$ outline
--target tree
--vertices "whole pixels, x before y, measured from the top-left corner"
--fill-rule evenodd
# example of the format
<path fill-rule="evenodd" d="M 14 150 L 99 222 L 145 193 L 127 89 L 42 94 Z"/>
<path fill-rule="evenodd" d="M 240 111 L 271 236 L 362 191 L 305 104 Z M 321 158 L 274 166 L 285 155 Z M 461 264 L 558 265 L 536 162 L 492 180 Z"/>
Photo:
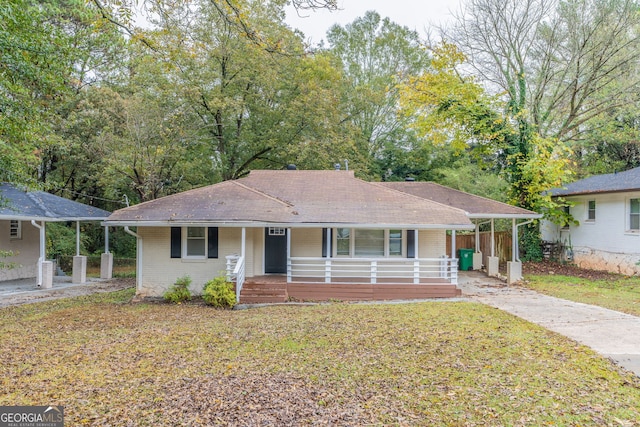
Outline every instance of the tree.
<path fill-rule="evenodd" d="M 343 27 L 335 25 L 328 30 L 327 38 L 329 46 L 329 52 L 339 58 L 347 80 L 344 95 L 343 103 L 347 118 L 360 132 L 359 146 L 363 153 L 378 161 L 382 174 L 386 173 L 390 165 L 386 165 L 385 159 L 398 154 L 397 149 L 408 151 L 417 146 L 416 136 L 409 125 L 411 118 L 399 114 L 398 95 L 398 85 L 410 76 L 418 75 L 429 67 L 429 58 L 416 32 L 392 22 L 388 18 L 382 19 L 377 12 L 369 11 L 362 17 Z"/>
<path fill-rule="evenodd" d="M 640 81 L 636 72 L 640 55 L 640 16 L 637 2 L 633 0 L 575 0 L 567 1 L 545 0 L 470 0 L 465 3 L 464 13 L 457 16 L 456 24 L 446 36 L 456 43 L 467 56 L 469 63 L 480 79 L 496 92 L 503 92 L 511 116 L 518 121 L 520 132 L 520 152 L 526 156 L 528 135 L 536 133 L 542 137 L 574 142 L 580 141 L 592 120 L 611 108 L 632 104 L 638 100 Z"/>
<path fill-rule="evenodd" d="M 57 7 L 56 2 L 37 2 L 29 0 L 11 0 L 0 4 L 0 79 L 0 179 L 9 181 L 26 182 L 31 178 L 30 170 L 37 165 L 37 156 L 43 140 L 48 140 L 51 136 L 51 123 L 55 106 L 69 89 L 68 81 L 72 71 L 72 63 L 67 35 L 63 31 L 59 23 L 65 19 L 65 12 Z"/>
<path fill-rule="evenodd" d="M 512 109 L 501 101 L 500 97 L 488 95 L 473 77 L 463 75 L 460 70 L 464 64 L 465 57 L 454 45 L 445 42 L 433 49 L 432 71 L 413 79 L 403 87 L 402 100 L 403 106 L 418 117 L 415 124 L 420 134 L 438 144 L 448 144 L 459 150 L 468 150 L 477 162 L 494 168 L 505 177 L 510 186 L 510 202 L 540 212 L 557 211 L 557 205 L 545 191 L 566 181 L 570 172 L 569 150 L 562 142 L 552 138 L 544 138 L 527 128 L 528 123 L 513 116 Z M 534 243 L 528 246 L 531 251 L 536 247 Z"/>
<path fill-rule="evenodd" d="M 212 182 L 237 178 L 256 167 L 280 168 L 295 159 L 294 153 L 300 153 L 299 144 L 312 144 L 319 150 L 349 142 L 344 138 L 331 138 L 338 134 L 340 126 L 332 112 L 337 107 L 335 87 L 340 80 L 340 73 L 321 57 L 306 56 L 300 39 L 284 25 L 281 4 L 275 3 L 248 2 L 220 3 L 199 0 L 191 2 L 154 2 L 159 31 L 150 32 L 147 37 L 153 44 L 156 58 L 162 62 L 177 94 L 196 117 L 198 139 L 202 147 L 202 154 L 212 160 L 214 173 L 210 178 Z M 242 14 L 243 22 L 258 30 L 260 40 L 268 40 L 267 44 L 257 43 L 235 24 L 228 21 L 228 14 Z M 317 158 L 325 157 L 321 152 Z"/>

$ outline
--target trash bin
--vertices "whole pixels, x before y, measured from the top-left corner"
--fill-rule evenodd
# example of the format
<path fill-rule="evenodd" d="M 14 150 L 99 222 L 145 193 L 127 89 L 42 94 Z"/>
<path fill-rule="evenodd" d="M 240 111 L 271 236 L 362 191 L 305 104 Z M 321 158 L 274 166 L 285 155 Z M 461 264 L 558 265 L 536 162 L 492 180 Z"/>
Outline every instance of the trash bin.
<path fill-rule="evenodd" d="M 458 250 L 459 258 L 459 270 L 463 270 L 465 271 L 472 270 L 473 266 L 473 254 L 475 250 L 471 249 L 462 248 Z"/>

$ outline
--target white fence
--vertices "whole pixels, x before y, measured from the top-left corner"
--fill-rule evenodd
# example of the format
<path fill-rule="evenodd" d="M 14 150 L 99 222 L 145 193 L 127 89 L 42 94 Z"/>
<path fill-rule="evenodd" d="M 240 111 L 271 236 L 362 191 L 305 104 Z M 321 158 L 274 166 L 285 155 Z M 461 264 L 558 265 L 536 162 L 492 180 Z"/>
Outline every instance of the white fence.
<path fill-rule="evenodd" d="M 358 282 L 364 279 L 373 284 L 381 282 L 391 282 L 395 279 L 417 284 L 432 279 L 441 279 L 457 285 L 457 259 L 445 258 L 398 259 L 388 258 L 332 258 L 292 257 L 287 260 L 287 281 L 307 281 L 314 282 L 323 281 L 328 284 L 335 281 L 344 282 Z"/>

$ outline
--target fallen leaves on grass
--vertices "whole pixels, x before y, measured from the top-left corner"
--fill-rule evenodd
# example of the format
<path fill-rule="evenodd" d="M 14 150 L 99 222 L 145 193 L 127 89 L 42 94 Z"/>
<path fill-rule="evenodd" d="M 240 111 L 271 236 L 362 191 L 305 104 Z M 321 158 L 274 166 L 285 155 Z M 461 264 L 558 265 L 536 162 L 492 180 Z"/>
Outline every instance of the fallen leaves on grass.
<path fill-rule="evenodd" d="M 334 304 L 302 307 L 287 306 L 238 311 L 219 311 L 200 305 L 126 304 L 130 292 L 1 309 L 0 313 L 3 350 L 0 354 L 0 405 L 62 404 L 69 425 L 236 425 L 241 426 L 274 425 L 616 425 L 617 421 L 639 426 L 640 381 L 588 349 L 541 328 L 494 309 L 476 303 L 427 303 L 384 305 Z"/>

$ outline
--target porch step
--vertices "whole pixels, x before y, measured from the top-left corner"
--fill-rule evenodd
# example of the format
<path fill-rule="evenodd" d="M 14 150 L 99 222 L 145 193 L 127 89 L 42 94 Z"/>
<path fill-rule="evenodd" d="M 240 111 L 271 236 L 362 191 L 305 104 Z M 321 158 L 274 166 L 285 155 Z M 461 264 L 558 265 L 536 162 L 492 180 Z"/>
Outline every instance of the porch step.
<path fill-rule="evenodd" d="M 250 281 L 243 283 L 243 286 L 240 297 L 240 303 L 246 304 L 261 303 L 273 303 L 286 302 L 288 298 L 286 287 L 286 283 L 263 282 Z"/>

